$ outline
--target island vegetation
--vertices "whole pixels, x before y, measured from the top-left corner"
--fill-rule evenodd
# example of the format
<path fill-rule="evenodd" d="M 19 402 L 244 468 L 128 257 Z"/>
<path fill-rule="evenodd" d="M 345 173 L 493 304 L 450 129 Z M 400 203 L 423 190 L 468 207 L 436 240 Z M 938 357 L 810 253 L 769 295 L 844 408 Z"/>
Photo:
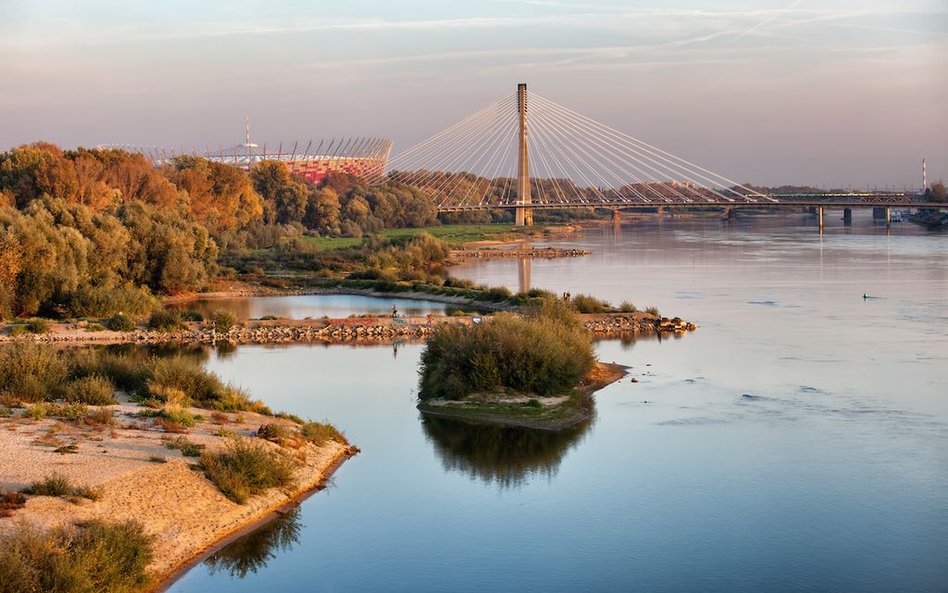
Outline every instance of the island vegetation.
<path fill-rule="evenodd" d="M 522 315 L 501 314 L 472 325 L 446 325 L 437 329 L 428 340 L 421 356 L 419 390 L 420 410 L 427 414 L 452 417 L 477 422 L 509 424 L 548 429 L 560 429 L 572 426 L 588 417 L 592 407 L 591 392 L 625 375 L 623 369 L 596 362 L 589 332 L 585 329 L 574 308 L 564 301 L 553 298 L 536 300 Z"/>

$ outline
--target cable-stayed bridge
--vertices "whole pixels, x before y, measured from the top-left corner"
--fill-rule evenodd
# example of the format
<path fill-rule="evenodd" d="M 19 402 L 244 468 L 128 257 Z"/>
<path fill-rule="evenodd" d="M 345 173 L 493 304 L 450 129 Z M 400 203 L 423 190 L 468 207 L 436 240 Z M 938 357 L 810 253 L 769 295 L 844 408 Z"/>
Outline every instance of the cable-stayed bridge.
<path fill-rule="evenodd" d="M 389 181 L 413 185 L 431 196 L 442 213 L 500 208 L 515 209 L 517 224 L 531 225 L 533 209 L 606 208 L 617 210 L 639 208 L 753 207 L 758 208 L 817 207 L 822 222 L 822 207 L 909 207 L 922 201 L 918 194 L 901 192 L 827 192 L 774 195 L 755 190 L 535 94 L 527 94 L 526 84 L 519 84 L 515 94 L 502 98 L 390 159 L 387 175 L 374 177 L 375 182 Z"/>

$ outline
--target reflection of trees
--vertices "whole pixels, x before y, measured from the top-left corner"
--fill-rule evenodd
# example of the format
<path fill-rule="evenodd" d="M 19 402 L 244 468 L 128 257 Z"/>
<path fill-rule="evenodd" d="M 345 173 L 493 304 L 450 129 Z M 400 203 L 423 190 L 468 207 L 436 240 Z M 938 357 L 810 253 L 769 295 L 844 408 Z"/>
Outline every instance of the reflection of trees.
<path fill-rule="evenodd" d="M 300 515 L 300 507 L 297 506 L 283 515 L 252 532 L 239 538 L 211 556 L 203 562 L 212 576 L 219 571 L 226 571 L 233 578 L 242 578 L 265 567 L 270 560 L 276 557 L 276 552 L 288 552 L 298 540 L 301 528 Z"/>
<path fill-rule="evenodd" d="M 446 469 L 453 469 L 481 479 L 489 484 L 495 482 L 502 487 L 515 487 L 521 485 L 531 476 L 537 474 L 550 477 L 555 475 L 563 458 L 568 450 L 578 444 L 593 422 L 592 417 L 571 428 L 556 432 L 522 428 L 471 424 L 459 421 L 422 415 L 422 425 L 425 433 Z"/>

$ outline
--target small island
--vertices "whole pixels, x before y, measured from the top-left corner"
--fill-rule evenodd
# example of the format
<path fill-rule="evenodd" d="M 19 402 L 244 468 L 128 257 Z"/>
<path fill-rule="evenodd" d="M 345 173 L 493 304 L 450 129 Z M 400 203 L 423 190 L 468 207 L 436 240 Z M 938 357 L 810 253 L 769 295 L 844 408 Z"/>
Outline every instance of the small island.
<path fill-rule="evenodd" d="M 498 314 L 477 324 L 440 326 L 431 334 L 421 358 L 421 371 L 418 408 L 423 414 L 480 423 L 516 426 L 546 430 L 560 430 L 576 425 L 592 413 L 592 393 L 626 376 L 627 367 L 599 362 L 594 355 L 590 333 L 573 307 L 556 298 L 546 298 L 526 309 L 522 315 Z"/>

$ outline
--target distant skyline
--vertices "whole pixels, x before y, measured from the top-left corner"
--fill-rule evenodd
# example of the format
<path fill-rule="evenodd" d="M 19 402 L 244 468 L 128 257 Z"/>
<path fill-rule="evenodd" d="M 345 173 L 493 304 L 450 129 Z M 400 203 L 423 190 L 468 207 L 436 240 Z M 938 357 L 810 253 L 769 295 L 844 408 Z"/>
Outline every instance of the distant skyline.
<path fill-rule="evenodd" d="M 245 114 L 250 116 L 254 141 L 271 143 L 334 136 L 378 136 L 393 139 L 395 154 L 514 90 L 518 82 L 527 82 L 534 92 L 735 180 L 764 185 L 797 184 L 860 187 L 919 187 L 921 158 L 928 158 L 929 179 L 948 179 L 948 0 L 828 0 L 646 2 L 529 0 L 425 1 L 420 0 L 327 2 L 240 0 L 225 2 L 132 2 L 117 0 L 0 0 L 0 150 L 43 139 L 67 148 L 112 143 L 195 148 L 227 146 L 243 141 Z"/>

